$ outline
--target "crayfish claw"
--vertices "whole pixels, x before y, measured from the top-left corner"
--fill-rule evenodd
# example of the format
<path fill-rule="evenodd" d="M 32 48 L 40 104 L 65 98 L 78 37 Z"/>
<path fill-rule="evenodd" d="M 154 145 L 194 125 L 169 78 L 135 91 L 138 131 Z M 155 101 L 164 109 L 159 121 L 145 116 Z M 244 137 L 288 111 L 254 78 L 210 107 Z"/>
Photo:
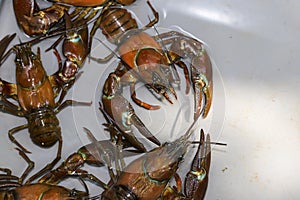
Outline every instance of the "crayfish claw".
<path fill-rule="evenodd" d="M 212 85 L 210 83 L 208 86 L 203 89 L 203 90 L 205 97 L 205 107 L 203 109 L 203 118 L 206 118 L 208 114 L 212 104 L 212 93 L 213 93 L 212 89 Z"/>
<path fill-rule="evenodd" d="M 202 97 L 202 88 L 204 87 L 200 86 L 204 84 L 203 83 L 202 81 L 197 81 L 199 82 L 195 82 L 197 83 L 193 85 L 194 87 L 194 94 L 195 92 L 194 97 L 194 120 L 198 118 L 201 114 Z"/>
<path fill-rule="evenodd" d="M 202 113 L 202 117 L 205 118 L 206 118 L 210 110 L 212 103 L 212 93 L 213 95 L 212 87 L 212 83 L 208 83 L 205 81 L 200 79 L 194 82 L 194 93 L 195 91 L 194 98 L 194 119 L 197 119 Z M 204 102 L 201 101 L 203 101 L 203 97 L 204 98 Z M 203 107 L 202 107 L 203 102 L 204 103 Z"/>
<path fill-rule="evenodd" d="M 131 116 L 131 120 L 134 125 L 139 131 L 142 135 L 152 142 L 158 145 L 159 146 L 161 145 L 160 141 L 148 130 L 144 124 L 137 115 L 134 114 Z"/>
<path fill-rule="evenodd" d="M 195 103 L 194 104 L 194 119 L 196 119 L 202 114 L 202 118 L 206 118 L 208 114 L 211 107 L 212 101 L 213 88 L 212 77 L 212 65 L 209 57 L 207 53 L 204 49 L 202 49 L 199 54 L 200 55 L 195 56 L 192 61 L 191 71 L 192 77 L 192 82 L 195 94 L 194 99 Z M 201 109 L 202 105 L 203 95 L 204 97 L 204 104 L 203 109 L 202 107 Z"/>
<path fill-rule="evenodd" d="M 132 132 L 122 132 L 123 135 L 127 142 L 129 143 L 140 152 L 145 152 L 147 151 L 144 145 L 140 142 L 139 142 Z"/>
<path fill-rule="evenodd" d="M 203 130 L 201 128 L 200 137 L 200 144 L 198 148 L 197 152 L 192 163 L 191 169 L 187 174 L 185 180 L 185 193 L 188 198 L 197 199 L 203 199 L 205 195 L 208 184 L 208 177 L 210 165 L 211 157 L 211 152 L 210 137 L 208 133 L 205 141 L 204 137 L 205 138 Z"/>

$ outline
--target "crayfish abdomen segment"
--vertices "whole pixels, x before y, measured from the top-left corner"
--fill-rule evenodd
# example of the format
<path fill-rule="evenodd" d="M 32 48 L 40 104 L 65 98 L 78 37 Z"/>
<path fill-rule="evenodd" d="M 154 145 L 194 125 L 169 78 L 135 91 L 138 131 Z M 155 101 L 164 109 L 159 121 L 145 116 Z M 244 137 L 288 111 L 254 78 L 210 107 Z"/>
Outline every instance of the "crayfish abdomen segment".
<path fill-rule="evenodd" d="M 31 112 L 28 117 L 28 123 L 29 127 L 28 127 L 31 139 L 37 145 L 41 147 L 50 147 L 54 145 L 61 137 L 61 129 L 59 125 L 59 121 L 56 116 L 54 112 L 50 108 L 46 107 L 47 108 L 37 110 L 36 112 Z"/>
<path fill-rule="evenodd" d="M 102 29 L 102 33 L 107 37 L 110 42 L 115 43 L 119 43 L 118 39 L 122 36 L 129 30 L 136 29 L 138 28 L 137 22 L 127 10 L 128 9 L 118 8 L 110 8 L 103 13 L 102 20 L 100 27 Z"/>

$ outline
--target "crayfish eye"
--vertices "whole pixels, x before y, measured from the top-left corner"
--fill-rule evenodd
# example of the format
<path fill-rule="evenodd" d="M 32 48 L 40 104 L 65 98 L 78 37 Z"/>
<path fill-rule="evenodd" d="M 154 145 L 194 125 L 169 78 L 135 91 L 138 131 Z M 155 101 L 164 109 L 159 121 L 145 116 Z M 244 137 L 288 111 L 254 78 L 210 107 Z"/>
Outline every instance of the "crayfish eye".
<path fill-rule="evenodd" d="M 31 60 L 35 60 L 36 59 L 36 55 L 33 53 L 31 53 L 30 56 Z"/>
<path fill-rule="evenodd" d="M 22 60 L 18 57 L 15 58 L 15 63 L 20 63 L 21 61 Z"/>

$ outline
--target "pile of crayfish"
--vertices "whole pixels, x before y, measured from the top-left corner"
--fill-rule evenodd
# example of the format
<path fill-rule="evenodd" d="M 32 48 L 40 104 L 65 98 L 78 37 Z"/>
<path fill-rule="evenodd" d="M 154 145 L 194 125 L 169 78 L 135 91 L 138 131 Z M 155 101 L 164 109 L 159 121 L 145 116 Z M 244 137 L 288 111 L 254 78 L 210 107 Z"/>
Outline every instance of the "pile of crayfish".
<path fill-rule="evenodd" d="M 39 0 L 11 0 L 12 6 L 18 28 L 28 37 L 27 41 L 17 40 L 17 33 L 12 33 L 0 38 L 0 66 L 9 63 L 9 57 L 14 55 L 15 83 L 2 79 L 0 73 L 0 111 L 9 114 L 27 119 L 26 123 L 12 128 L 8 132 L 8 137 L 23 160 L 28 164 L 21 176 L 13 175 L 11 169 L 0 165 L 0 199 L 133 199 L 151 199 L 155 200 L 170 199 L 203 199 L 207 190 L 211 157 L 211 145 L 210 136 L 201 129 L 198 141 L 191 141 L 191 136 L 199 118 L 205 119 L 210 112 L 212 104 L 213 83 L 212 64 L 209 56 L 202 42 L 195 38 L 176 31 L 172 31 L 151 35 L 146 30 L 154 28 L 159 21 L 159 14 L 151 3 L 146 1 L 153 16 L 146 25 L 140 27 L 127 6 L 135 4 L 135 0 L 48 0 L 47 6 L 41 8 Z M 61 162 L 63 147 L 63 134 L 57 114 L 68 106 L 91 106 L 94 102 L 87 101 L 83 102 L 70 99 L 65 100 L 69 91 L 80 76 L 82 67 L 91 59 L 95 63 L 107 63 L 115 58 L 118 63 L 104 80 L 99 102 L 99 115 L 106 121 L 102 124 L 103 132 L 108 131 L 110 137 L 105 140 L 98 140 L 87 128 L 83 128 L 92 143 L 82 147 Z M 171 104 L 177 99 L 175 87 L 180 85 L 179 69 L 185 77 L 186 94 L 193 90 L 194 107 L 191 125 L 180 137 L 171 142 L 161 142 L 149 129 L 134 110 L 134 106 L 139 106 L 147 110 L 160 110 L 160 105 L 154 105 L 139 98 L 136 93 L 137 84 L 143 84 L 147 92 L 160 101 L 165 100 Z M 28 156 L 30 152 L 14 134 L 27 129 L 33 143 L 42 148 L 49 148 L 58 143 L 56 157 L 32 175 L 36 163 Z M 98 34 L 102 34 L 116 49 L 112 50 L 103 43 L 103 48 L 107 48 L 112 52 L 102 56 L 92 54 L 94 38 Z M 57 62 L 57 70 L 51 74 L 47 74 L 47 66 L 43 64 L 42 54 L 48 54 L 52 49 Z M 83 168 L 85 164 L 107 169 L 110 180 L 106 181 Z M 76 177 L 85 190 L 64 187 L 61 182 Z M 198 146 L 192 163 L 185 162 L 185 156 L 193 143 Z M 185 177 L 184 188 L 178 171 L 183 163 L 191 166 Z M 40 49 L 40 43 L 51 38 L 57 39 L 45 52 Z M 149 150 L 143 142 L 137 139 L 135 131 L 144 136 L 155 147 Z M 91 195 L 87 181 L 98 189 L 95 195 Z M 132 105 L 123 92 L 125 87 L 129 87 Z M 133 158 L 129 164 L 125 163 L 128 157 Z M 96 33 L 99 28 L 103 33 Z"/>

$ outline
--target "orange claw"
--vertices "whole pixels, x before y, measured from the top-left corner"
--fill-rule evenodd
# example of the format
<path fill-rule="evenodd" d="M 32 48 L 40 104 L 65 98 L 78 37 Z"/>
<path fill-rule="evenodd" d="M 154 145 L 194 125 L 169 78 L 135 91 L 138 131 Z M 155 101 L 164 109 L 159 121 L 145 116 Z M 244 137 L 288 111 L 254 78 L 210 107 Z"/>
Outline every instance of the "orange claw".
<path fill-rule="evenodd" d="M 110 118 L 114 125 L 116 125 L 125 138 L 136 148 L 143 152 L 147 151 L 146 150 L 143 144 L 137 140 L 133 133 L 132 125 L 136 127 L 142 135 L 152 142 L 158 145 L 161 144 L 157 138 L 151 133 L 143 123 L 140 118 L 136 115 L 134 109 L 127 99 L 121 95 L 122 89 L 120 81 L 120 77 L 115 73 L 110 73 L 108 77 L 105 81 L 103 88 L 102 100 L 104 113 L 108 117 Z"/>

